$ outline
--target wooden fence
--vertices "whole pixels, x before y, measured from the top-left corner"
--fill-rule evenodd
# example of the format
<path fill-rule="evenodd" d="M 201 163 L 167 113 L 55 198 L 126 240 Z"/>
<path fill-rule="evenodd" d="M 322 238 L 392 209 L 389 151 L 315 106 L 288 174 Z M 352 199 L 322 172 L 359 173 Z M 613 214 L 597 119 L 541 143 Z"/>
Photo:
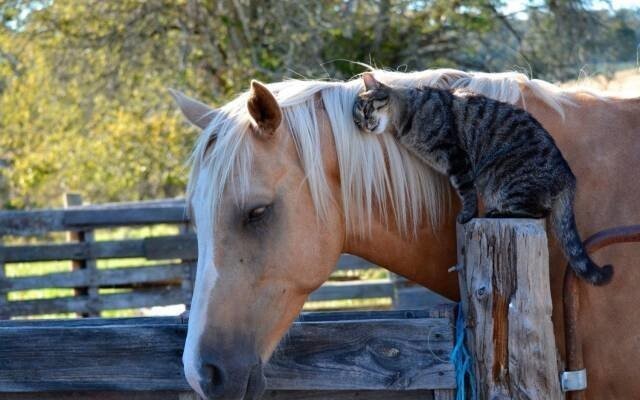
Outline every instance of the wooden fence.
<path fill-rule="evenodd" d="M 416 399 L 453 400 L 455 393 L 455 371 L 449 359 L 455 336 L 453 306 L 444 304 L 438 307 L 412 311 L 335 312 L 302 314 L 265 368 L 269 399 Z M 476 220 L 458 228 L 458 266 L 467 346 L 470 350 L 480 399 L 561 399 L 551 314 L 546 233 L 539 220 Z M 186 321 L 175 317 L 143 319 L 90 319 L 43 321 L 0 321 L 0 393 L 4 399 L 173 399 L 180 400 L 195 399 L 182 374 L 181 356 L 186 330 Z M 79 259 L 113 253 L 95 243 L 57 245 L 59 252 L 67 257 L 71 248 L 76 249 Z M 56 227 L 70 229 L 68 214 L 50 214 L 42 222 L 47 230 Z M 158 247 L 142 242 L 123 246 L 138 255 L 141 248 L 151 250 L 144 257 L 152 256 Z M 12 256 L 23 250 L 4 250 L 5 259 L 13 260 Z"/>
<path fill-rule="evenodd" d="M 452 306 L 442 306 L 426 310 L 399 311 L 310 313 L 302 314 L 265 368 L 268 392 L 263 399 L 313 399 L 452 400 L 455 386 L 454 369 L 448 358 L 453 346 L 454 335 Z M 186 332 L 186 322 L 178 317 L 158 317 L 154 318 L 0 321 L 0 398 L 8 400 L 36 399 L 121 399 L 196 400 L 183 376 L 181 358 Z"/>
<path fill-rule="evenodd" d="M 81 206 L 78 196 L 66 196 L 66 209 L 0 212 L 0 237 L 27 237 L 37 236 L 49 238 L 48 242 L 33 244 L 12 244 L 5 238 L 4 246 L 0 246 L 0 318 L 30 315 L 62 313 L 76 313 L 86 316 L 99 316 L 102 310 L 125 309 L 190 303 L 197 256 L 197 243 L 195 235 L 189 228 L 183 201 L 173 200 Z M 404 308 L 422 306 L 447 301 L 423 288 L 413 287 L 400 279 L 357 280 L 357 275 L 350 279 L 343 274 L 339 280 L 332 280 L 310 295 L 309 301 L 387 298 L 396 300 L 396 304 Z M 95 241 L 96 229 L 168 224 L 179 228 L 176 234 L 143 238 Z M 7 264 L 44 262 L 67 261 L 71 267 L 65 271 L 36 276 L 8 276 L 5 271 Z M 73 294 L 65 297 L 8 301 L 8 294 L 12 292 L 48 288 L 73 288 Z M 343 255 L 338 262 L 337 271 L 373 269 L 377 267 L 366 260 L 350 255 Z M 116 268 L 99 268 L 99 260 L 136 259 L 139 264 Z M 51 239 L 53 232 L 68 232 L 66 237 L 57 236 L 58 241 Z M 111 293 L 104 293 L 104 289 L 111 289 Z"/>

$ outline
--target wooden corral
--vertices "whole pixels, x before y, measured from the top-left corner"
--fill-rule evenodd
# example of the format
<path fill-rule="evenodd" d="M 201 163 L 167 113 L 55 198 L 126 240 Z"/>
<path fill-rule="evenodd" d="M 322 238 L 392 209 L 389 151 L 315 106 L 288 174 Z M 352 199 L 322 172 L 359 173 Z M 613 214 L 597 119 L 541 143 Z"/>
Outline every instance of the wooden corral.
<path fill-rule="evenodd" d="M 380 399 L 399 400 L 450 399 L 455 385 L 454 369 L 449 360 L 454 338 L 452 306 L 442 306 L 434 310 L 312 313 L 301 315 L 277 350 L 266 368 L 268 391 L 264 399 Z M 52 321 L 0 321 L 0 398 L 7 399 L 182 399 L 194 399 L 183 376 L 181 358 L 186 332 L 186 322 L 177 317 L 157 317 L 153 318 L 60 320 Z"/>
<path fill-rule="evenodd" d="M 66 238 L 35 244 L 0 244 L 0 318 L 18 316 L 72 312 L 87 316 L 98 316 L 104 310 L 183 304 L 190 304 L 197 254 L 197 243 L 195 235 L 188 227 L 188 220 L 183 200 L 173 200 L 111 204 L 92 206 L 73 206 L 80 202 L 77 197 L 67 196 L 68 209 L 0 212 L 0 236 L 49 237 L 56 232 L 69 232 Z M 349 280 L 331 281 L 310 295 L 309 301 L 320 301 L 350 299 L 387 298 L 396 299 L 396 304 L 403 308 L 420 307 L 441 303 L 444 299 L 422 288 L 412 287 L 401 279 Z M 153 225 L 168 224 L 182 228 L 176 235 L 105 241 L 95 241 L 95 229 Z M 70 261 L 73 270 L 37 276 L 17 277 L 5 276 L 3 266 L 8 263 L 55 261 Z M 7 292 L 46 288 L 74 288 L 75 295 L 61 298 L 11 301 L 7 301 Z M 140 258 L 157 263 L 148 266 L 103 269 L 96 266 L 98 259 Z M 344 254 L 338 262 L 337 270 L 366 270 L 377 267 L 362 258 Z M 99 289 L 125 289 L 126 292 L 102 294 Z"/>
<path fill-rule="evenodd" d="M 453 304 L 408 311 L 302 313 L 265 368 L 270 399 L 454 399 L 456 381 L 454 367 L 449 359 L 455 336 Z M 561 399 L 555 344 L 551 322 L 547 240 L 542 222 L 531 220 L 476 219 L 458 229 L 458 261 L 467 346 L 471 350 L 479 398 L 532 398 Z M 181 358 L 187 323 L 179 317 L 158 318 L 53 320 L 0 320 L 0 397 L 8 399 L 195 399 L 183 376 Z M 161 265 L 100 270 L 90 264 L 74 263 L 74 270 L 44 277 L 11 278 L 0 276 L 2 292 L 26 288 L 55 286 L 82 289 L 76 295 L 65 299 L 10 301 L 0 297 L 0 310 L 5 316 L 66 310 L 85 314 L 122 306 L 188 302 L 197 246 L 193 234 L 184 232 L 172 236 L 97 242 L 78 235 L 72 243 L 11 245 L 0 248 L 2 263 L 51 260 L 97 260 L 103 258 L 142 257 L 149 260 L 168 260 Z M 186 223 L 181 202 L 157 202 L 140 207 L 135 204 L 16 213 L 0 213 L 0 235 L 33 234 L 61 231 L 85 232 L 96 228 L 157 223 Z M 363 293 L 362 288 L 372 284 L 374 296 L 393 295 L 392 283 L 365 283 L 328 286 L 311 295 L 331 299 Z M 129 288 L 133 292 L 91 296 L 91 289 L 107 286 Z M 342 258 L 338 266 L 369 265 L 366 261 L 347 255 Z"/>

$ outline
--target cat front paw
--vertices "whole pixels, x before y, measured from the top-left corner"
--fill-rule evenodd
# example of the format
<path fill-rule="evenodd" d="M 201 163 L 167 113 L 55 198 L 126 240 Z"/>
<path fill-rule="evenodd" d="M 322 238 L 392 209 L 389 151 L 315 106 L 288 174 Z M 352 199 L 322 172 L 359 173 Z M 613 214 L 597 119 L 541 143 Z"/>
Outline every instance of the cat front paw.
<path fill-rule="evenodd" d="M 457 222 L 460 224 L 465 224 L 471 220 L 473 218 L 477 216 L 477 213 L 474 211 L 467 211 L 463 210 L 458 214 L 457 218 Z"/>

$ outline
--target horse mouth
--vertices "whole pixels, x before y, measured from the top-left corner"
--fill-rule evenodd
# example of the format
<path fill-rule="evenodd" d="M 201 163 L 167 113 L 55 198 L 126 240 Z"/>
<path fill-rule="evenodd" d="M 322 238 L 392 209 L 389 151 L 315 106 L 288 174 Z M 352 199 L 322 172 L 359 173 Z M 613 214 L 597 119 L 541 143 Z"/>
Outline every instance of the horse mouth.
<path fill-rule="evenodd" d="M 257 400 L 261 398 L 265 390 L 266 386 L 265 378 L 263 372 L 262 368 L 262 364 L 263 363 L 259 362 L 252 367 L 250 371 L 244 396 L 241 398 L 244 400 Z"/>

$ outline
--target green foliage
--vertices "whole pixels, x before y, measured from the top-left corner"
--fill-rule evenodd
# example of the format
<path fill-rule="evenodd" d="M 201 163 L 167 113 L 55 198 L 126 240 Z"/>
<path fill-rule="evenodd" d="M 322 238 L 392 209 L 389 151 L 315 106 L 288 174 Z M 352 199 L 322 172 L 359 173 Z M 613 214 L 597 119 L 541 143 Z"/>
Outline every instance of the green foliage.
<path fill-rule="evenodd" d="M 19 208 L 59 205 L 63 191 L 81 192 L 90 203 L 178 196 L 183 193 L 187 172 L 186 163 L 196 132 L 186 126 L 166 91 L 171 86 L 219 106 L 247 87 L 251 77 L 271 81 L 295 77 L 347 79 L 364 69 L 352 60 L 384 67 L 414 69 L 446 67 L 495 71 L 518 67 L 546 79 L 573 79 L 586 64 L 635 60 L 640 22 L 638 11 L 595 11 L 585 8 L 586 0 L 531 1 L 519 15 L 504 15 L 506 1 L 493 0 L 369 0 L 269 1 L 251 0 L 106 0 L 0 0 L 0 205 Z"/>

